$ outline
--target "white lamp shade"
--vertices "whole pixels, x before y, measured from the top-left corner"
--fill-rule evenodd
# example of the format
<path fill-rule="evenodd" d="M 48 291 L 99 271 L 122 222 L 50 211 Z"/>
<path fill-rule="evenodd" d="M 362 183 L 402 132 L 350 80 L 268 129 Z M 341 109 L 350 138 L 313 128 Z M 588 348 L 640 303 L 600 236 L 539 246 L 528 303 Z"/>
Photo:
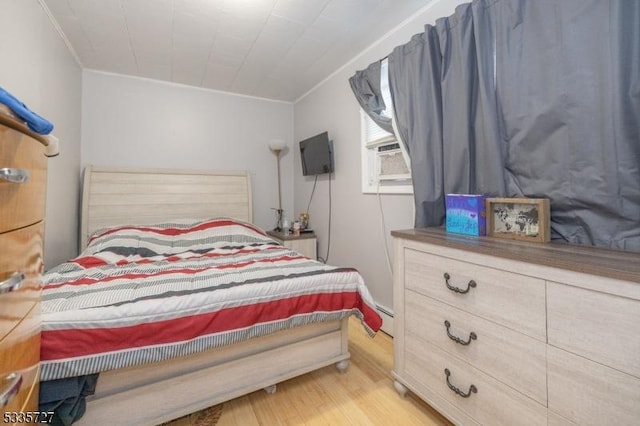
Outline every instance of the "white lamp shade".
<path fill-rule="evenodd" d="M 271 151 L 279 151 L 283 150 L 286 146 L 286 142 L 284 140 L 280 139 L 274 139 L 270 140 L 268 145 Z"/>

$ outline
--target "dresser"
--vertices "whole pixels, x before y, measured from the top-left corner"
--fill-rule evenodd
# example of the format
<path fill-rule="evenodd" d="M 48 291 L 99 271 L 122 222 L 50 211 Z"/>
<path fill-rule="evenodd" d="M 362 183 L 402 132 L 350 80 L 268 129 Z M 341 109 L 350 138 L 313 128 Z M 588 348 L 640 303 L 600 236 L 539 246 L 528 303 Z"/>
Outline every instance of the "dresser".
<path fill-rule="evenodd" d="M 0 406 L 4 412 L 35 411 L 38 406 L 38 387 L 40 348 L 40 321 L 39 308 L 41 289 L 40 277 L 43 270 L 43 245 L 47 160 L 45 150 L 48 144 L 46 139 L 29 131 L 26 126 L 0 112 Z"/>
<path fill-rule="evenodd" d="M 315 233 L 312 232 L 304 233 L 297 235 L 290 234 L 286 235 L 281 232 L 273 231 L 267 231 L 267 234 L 272 238 L 285 247 L 295 251 L 305 256 L 315 260 L 317 257 L 317 241 Z"/>
<path fill-rule="evenodd" d="M 556 243 L 535 243 L 446 233 L 442 227 L 392 231 L 394 246 L 394 376 L 396 390 L 404 395 L 410 389 L 457 425 L 640 425 L 640 253 L 628 252 Z"/>

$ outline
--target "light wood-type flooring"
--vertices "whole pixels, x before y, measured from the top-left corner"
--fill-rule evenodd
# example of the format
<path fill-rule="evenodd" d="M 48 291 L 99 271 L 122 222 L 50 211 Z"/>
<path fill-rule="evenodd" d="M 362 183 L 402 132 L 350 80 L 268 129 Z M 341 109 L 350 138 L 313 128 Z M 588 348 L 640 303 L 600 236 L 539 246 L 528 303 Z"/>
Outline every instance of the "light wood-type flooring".
<path fill-rule="evenodd" d="M 345 374 L 340 374 L 334 366 L 329 366 L 308 374 L 278 384 L 274 394 L 259 391 L 224 403 L 222 413 L 216 426 L 226 426 L 239 425 L 246 426 L 259 425 L 263 426 L 282 425 L 427 425 L 452 425 L 429 406 L 410 393 L 404 399 L 394 390 L 392 377 L 390 373 L 393 363 L 393 343 L 389 336 L 381 332 L 373 339 L 368 337 L 358 320 L 352 317 L 349 326 L 349 348 L 351 355 L 351 363 Z M 170 426 L 186 426 L 192 424 L 187 418 L 172 422 Z"/>

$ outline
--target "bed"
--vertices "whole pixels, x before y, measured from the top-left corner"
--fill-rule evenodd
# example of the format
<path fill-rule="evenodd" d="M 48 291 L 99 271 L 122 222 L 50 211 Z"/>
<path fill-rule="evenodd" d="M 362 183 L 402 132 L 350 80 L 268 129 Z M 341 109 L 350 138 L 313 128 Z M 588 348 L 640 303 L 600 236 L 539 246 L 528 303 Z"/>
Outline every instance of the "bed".
<path fill-rule="evenodd" d="M 372 337 L 382 324 L 372 299 L 358 272 L 352 269 L 328 266 L 280 246 L 252 223 L 251 184 L 247 172 L 204 172 L 180 170 L 128 169 L 87 166 L 84 172 L 80 243 L 83 253 L 44 274 L 41 385 L 61 380 L 99 376 L 94 393 L 86 398 L 86 411 L 75 425 L 125 424 L 132 425 L 156 425 L 260 389 L 273 392 L 278 382 L 333 364 L 342 372 L 347 368 L 349 357 L 347 335 L 348 316 L 356 315 Z"/>

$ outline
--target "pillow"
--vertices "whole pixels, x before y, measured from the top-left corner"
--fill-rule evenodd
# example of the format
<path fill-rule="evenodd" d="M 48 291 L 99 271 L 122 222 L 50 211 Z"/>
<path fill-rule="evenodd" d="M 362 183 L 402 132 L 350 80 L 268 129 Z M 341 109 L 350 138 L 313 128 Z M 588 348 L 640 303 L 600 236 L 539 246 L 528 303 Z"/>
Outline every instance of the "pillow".
<path fill-rule="evenodd" d="M 95 231 L 90 237 L 88 246 L 83 253 L 85 256 L 107 251 L 124 256 L 153 257 L 151 256 L 176 254 L 189 251 L 198 252 L 204 252 L 220 247 L 272 244 L 274 243 L 262 229 L 250 223 L 227 217 L 221 217 L 203 220 L 180 220 L 149 225 L 127 225 L 104 228 Z"/>

